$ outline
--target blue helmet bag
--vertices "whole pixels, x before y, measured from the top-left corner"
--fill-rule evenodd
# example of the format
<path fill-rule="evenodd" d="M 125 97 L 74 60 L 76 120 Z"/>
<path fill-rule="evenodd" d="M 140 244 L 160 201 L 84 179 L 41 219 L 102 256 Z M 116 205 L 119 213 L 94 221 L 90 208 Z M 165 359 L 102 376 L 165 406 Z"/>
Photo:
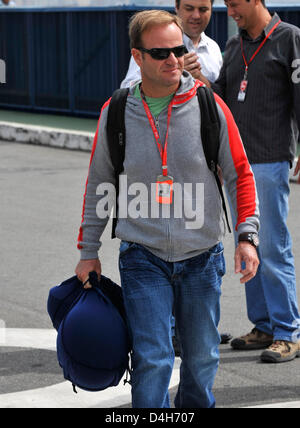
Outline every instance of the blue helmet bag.
<path fill-rule="evenodd" d="M 58 331 L 57 342 L 57 354 L 59 363 L 63 370 L 65 379 L 71 381 L 73 385 L 88 391 L 100 391 L 112 386 L 118 385 L 125 372 L 129 367 L 129 354 L 131 349 L 125 316 L 121 287 L 102 275 L 99 283 L 96 273 L 92 272 L 90 276 L 91 289 L 84 289 L 82 283 L 75 277 L 63 282 L 60 286 L 50 289 L 48 301 L 48 311 L 54 326 Z"/>
<path fill-rule="evenodd" d="M 76 277 L 78 276 L 73 276 L 60 284 L 59 286 L 53 287 L 50 291 L 47 303 L 47 307 L 48 313 L 50 317 L 54 328 L 58 331 L 60 325 L 62 321 L 71 308 L 75 303 L 77 299 L 82 293 L 82 289 L 83 285 L 81 281 Z"/>

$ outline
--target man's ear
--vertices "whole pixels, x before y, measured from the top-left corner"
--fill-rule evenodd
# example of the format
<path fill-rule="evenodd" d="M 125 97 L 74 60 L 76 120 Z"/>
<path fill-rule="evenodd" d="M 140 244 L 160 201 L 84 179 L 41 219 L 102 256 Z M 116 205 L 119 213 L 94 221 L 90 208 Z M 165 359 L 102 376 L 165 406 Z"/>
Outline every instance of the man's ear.
<path fill-rule="evenodd" d="M 131 53 L 135 61 L 139 67 L 141 67 L 142 61 L 142 52 L 137 49 L 133 48 L 131 51 Z"/>

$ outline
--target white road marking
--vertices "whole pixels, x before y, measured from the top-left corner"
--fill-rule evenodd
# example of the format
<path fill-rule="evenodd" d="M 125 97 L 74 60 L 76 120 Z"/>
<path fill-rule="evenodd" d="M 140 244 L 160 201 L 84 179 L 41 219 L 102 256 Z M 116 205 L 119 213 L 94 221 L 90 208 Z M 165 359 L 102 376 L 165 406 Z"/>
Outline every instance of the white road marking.
<path fill-rule="evenodd" d="M 104 408 L 112 408 L 128 404 L 131 400 L 131 392 L 130 385 L 123 385 L 123 379 L 118 386 L 96 393 L 89 392 L 77 389 L 78 394 L 74 393 L 70 382 L 64 382 L 54 385 L 37 389 L 5 394 L 0 395 L 0 408 L 89 408 L 93 407 Z M 2 331 L 0 346 L 11 347 L 21 347 L 37 349 L 43 349 L 56 351 L 56 342 L 57 332 L 53 329 L 13 329 L 6 328 L 4 334 Z M 243 408 L 300 408 L 300 401 L 295 402 L 287 402 L 245 407 Z M 170 388 L 179 384 L 179 373 L 180 359 L 176 358 L 173 372 L 170 384 Z"/>
<path fill-rule="evenodd" d="M 246 408 L 300 408 L 300 401 L 297 401 L 293 402 L 286 402 L 267 404 L 257 406 L 253 406 L 245 407 Z"/>
<path fill-rule="evenodd" d="M 6 328 L 3 336 L 4 336 L 3 340 L 0 344 L 1 346 L 12 347 L 22 347 L 38 349 L 56 350 L 56 342 L 57 332 L 53 329 L 28 329 Z"/>
<path fill-rule="evenodd" d="M 5 394 L 0 395 L 0 408 L 88 408 L 92 407 L 109 408 L 125 405 L 131 402 L 131 388 L 129 384 L 124 385 L 122 379 L 117 387 L 113 387 L 97 393 L 89 392 L 77 389 L 78 394 L 74 393 L 70 382 L 64 382 L 54 385 L 37 389 Z M 5 339 L 0 346 L 13 347 L 22 347 L 38 349 L 44 349 L 56 351 L 56 342 L 57 332 L 52 329 L 5 329 Z M 175 364 L 170 384 L 170 388 L 179 384 L 179 367 L 180 361 L 177 357 Z"/>

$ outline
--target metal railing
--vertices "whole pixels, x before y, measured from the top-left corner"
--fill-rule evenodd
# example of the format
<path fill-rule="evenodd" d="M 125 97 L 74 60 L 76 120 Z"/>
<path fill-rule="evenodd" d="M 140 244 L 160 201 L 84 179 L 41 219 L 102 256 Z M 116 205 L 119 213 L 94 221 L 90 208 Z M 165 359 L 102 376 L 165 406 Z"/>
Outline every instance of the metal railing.
<path fill-rule="evenodd" d="M 128 19 L 138 9 L 133 7 L 116 7 L 112 8 L 103 8 L 21 9 L 15 8 L 0 10 L 0 108 L 6 108 L 69 114 L 93 117 L 97 116 L 103 104 L 119 86 L 127 72 L 130 56 L 128 33 Z M 228 24 L 226 7 L 218 6 L 214 8 L 213 17 L 206 33 L 217 41 L 223 51 L 228 37 Z M 300 27 L 300 7 L 275 6 L 283 19 Z M 139 6 L 138 10 L 147 9 Z"/>

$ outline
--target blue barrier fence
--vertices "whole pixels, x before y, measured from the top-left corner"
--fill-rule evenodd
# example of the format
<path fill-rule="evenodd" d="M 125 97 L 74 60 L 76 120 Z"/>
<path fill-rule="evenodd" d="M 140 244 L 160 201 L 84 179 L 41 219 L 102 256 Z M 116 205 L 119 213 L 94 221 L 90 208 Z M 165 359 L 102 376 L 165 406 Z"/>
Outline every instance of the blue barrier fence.
<path fill-rule="evenodd" d="M 4 61 L 6 66 L 6 84 L 0 84 L 0 108 L 7 108 L 68 114 L 95 117 L 103 104 L 119 86 L 127 71 L 130 55 L 128 33 L 128 20 L 137 9 L 130 7 L 116 7 L 114 8 L 46 9 L 20 9 L 0 10 L 0 59 Z M 215 7 L 213 17 L 206 33 L 216 40 L 223 50 L 228 37 L 228 27 L 226 7 Z M 300 7 L 289 7 L 279 6 L 275 8 L 284 20 L 300 27 Z"/>

